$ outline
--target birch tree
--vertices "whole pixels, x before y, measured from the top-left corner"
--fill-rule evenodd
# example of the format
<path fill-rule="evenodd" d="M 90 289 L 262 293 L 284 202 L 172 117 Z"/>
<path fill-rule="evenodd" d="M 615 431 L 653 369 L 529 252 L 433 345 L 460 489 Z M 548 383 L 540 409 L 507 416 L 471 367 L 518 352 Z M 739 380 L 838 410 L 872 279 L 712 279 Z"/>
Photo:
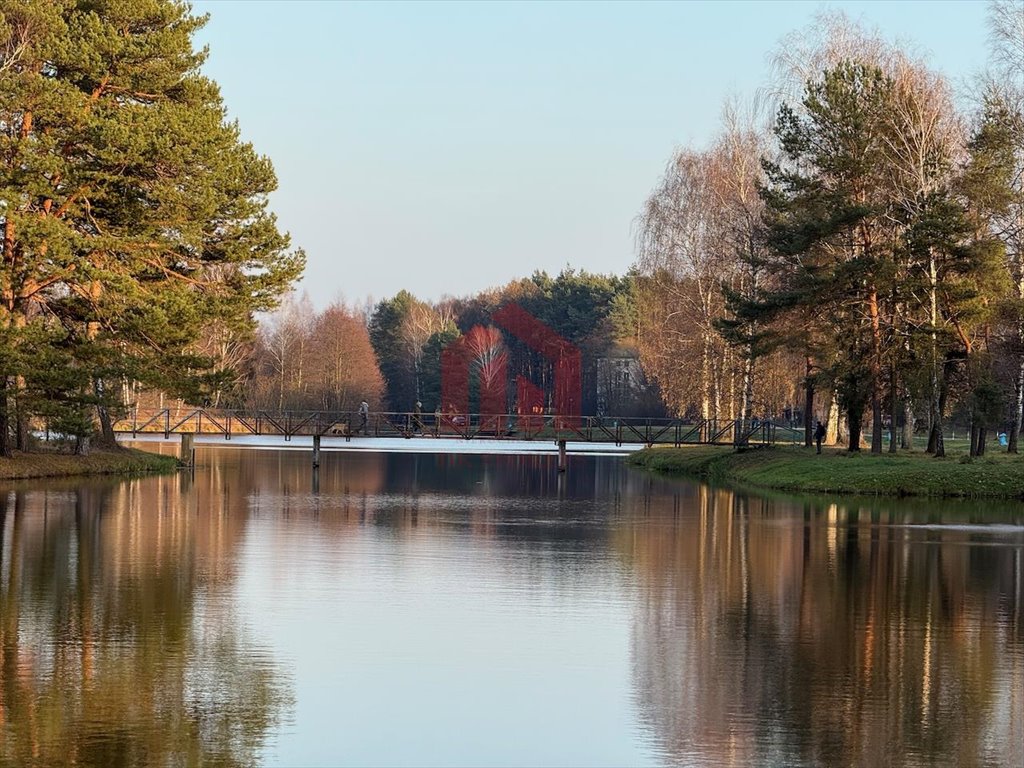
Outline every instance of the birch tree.
<path fill-rule="evenodd" d="M 637 267 L 642 277 L 639 282 L 641 306 L 652 309 L 642 335 L 641 357 L 678 413 L 686 402 L 698 402 L 702 419 L 718 418 L 721 399 L 716 384 L 714 351 L 719 339 L 714 323 L 721 316 L 724 303 L 720 283 L 731 269 L 716 241 L 716 196 L 711 184 L 712 164 L 709 154 L 683 149 L 673 156 L 659 185 L 647 200 L 639 222 Z M 688 373 L 696 370 L 695 392 Z"/>

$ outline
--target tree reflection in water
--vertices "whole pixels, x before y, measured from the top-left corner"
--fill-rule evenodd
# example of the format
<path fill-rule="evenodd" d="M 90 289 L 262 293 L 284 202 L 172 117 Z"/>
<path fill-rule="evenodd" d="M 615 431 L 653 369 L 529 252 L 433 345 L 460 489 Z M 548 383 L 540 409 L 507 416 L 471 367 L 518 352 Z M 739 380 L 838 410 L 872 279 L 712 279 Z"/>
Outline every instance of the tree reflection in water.
<path fill-rule="evenodd" d="M 7 490 L 0 499 L 0 722 L 0 763 L 14 765 L 252 765 L 264 739 L 288 705 L 289 695 L 271 657 L 248 644 L 226 608 L 233 574 L 222 566 L 243 532 L 246 516 L 231 508 L 231 495 L 191 488 L 188 476 L 119 482 L 48 484 L 46 490 Z"/>
<path fill-rule="evenodd" d="M 612 549 L 636 586 L 632 646 L 633 676 L 640 713 L 665 760 L 710 765 L 902 765 L 907 764 L 1024 765 L 1024 617 L 1022 611 L 1023 513 L 1020 506 L 924 501 L 822 502 L 764 498 L 660 479 L 625 470 L 612 460 L 578 460 L 560 480 L 545 457 L 376 456 L 346 457 L 322 477 L 319 524 L 328 528 L 372 525 L 397 537 L 414 529 L 462 530 L 520 554 L 516 562 L 553 561 L 547 572 L 572 584 L 589 579 L 596 586 L 609 577 L 601 550 Z M 273 515 L 308 509 L 309 494 L 279 494 L 276 489 L 309 483 L 304 465 L 285 461 L 275 478 L 265 471 L 253 481 L 266 490 L 261 512 Z M 1001 520 L 1019 526 L 1010 532 L 974 524 Z"/>
<path fill-rule="evenodd" d="M 941 519 L 934 505 L 910 505 L 806 504 L 801 517 L 793 502 L 762 499 L 701 486 L 692 497 L 656 497 L 650 506 L 648 524 L 619 535 L 619 547 L 642 574 L 642 599 L 633 635 L 635 682 L 642 715 L 668 758 L 720 765 L 789 764 L 882 766 L 911 764 L 1024 765 L 1024 623 L 1021 598 L 1022 548 L 1019 532 L 1010 544 L 973 525 L 928 526 L 926 521 Z M 971 517 L 951 505 L 942 519 Z M 1020 508 L 1008 507 L 1006 519 L 1020 521 Z"/>
<path fill-rule="evenodd" d="M 454 611 L 463 584 L 499 603 L 487 606 L 495 659 L 475 672 L 485 676 L 502 665 L 503 623 L 533 603 L 544 609 L 537 624 L 555 646 L 503 649 L 529 655 L 544 688 L 573 685 L 565 665 L 601 681 L 607 669 L 588 666 L 571 621 L 631 639 L 618 656 L 624 673 L 601 688 L 615 699 L 592 703 L 642 727 L 638 733 L 602 734 L 660 762 L 708 765 L 1024 765 L 1024 633 L 1021 528 L 993 531 L 975 523 L 1001 520 L 1024 525 L 1021 505 L 829 502 L 763 498 L 660 479 L 626 469 L 615 459 L 571 459 L 568 475 L 559 477 L 549 456 L 325 455 L 315 484 L 304 452 L 209 450 L 193 482 L 187 476 L 5 490 L 0 500 L 0 765 L 248 764 L 267 759 L 266 744 L 282 744 L 281 720 L 293 709 L 292 685 L 323 678 L 330 669 L 320 666 L 305 678 L 283 671 L 253 637 L 275 642 L 274 655 L 295 654 L 293 634 L 275 635 L 267 612 L 245 614 L 238 595 L 248 573 L 267 577 L 250 585 L 269 611 L 277 594 L 304 604 L 277 616 L 277 625 L 302 619 L 302 634 L 314 635 L 340 602 L 386 630 L 402 624 L 409 604 L 433 598 L 422 584 L 457 585 L 430 604 Z M 341 759 L 358 738 L 365 695 L 357 688 L 329 691 L 331 706 L 343 698 L 353 719 L 329 732 L 304 732 Z M 406 672 L 426 692 L 413 720 L 394 720 L 407 738 L 422 737 L 420 712 L 459 690 L 435 686 L 427 664 L 408 664 Z M 369 633 L 321 662 L 349 673 L 380 663 L 370 625 L 359 625 Z M 483 681 L 480 708 L 500 710 L 506 693 L 501 674 Z M 464 625 L 430 626 L 437 642 L 455 647 L 477 636 Z M 430 662 L 431 648 L 403 635 L 406 657 Z M 478 727 L 508 737 L 500 718 L 488 718 Z M 312 589 L 329 577 L 356 589 Z M 243 615 L 264 616 L 261 626 L 247 627 Z M 288 734 L 303 731 L 299 717 Z"/>

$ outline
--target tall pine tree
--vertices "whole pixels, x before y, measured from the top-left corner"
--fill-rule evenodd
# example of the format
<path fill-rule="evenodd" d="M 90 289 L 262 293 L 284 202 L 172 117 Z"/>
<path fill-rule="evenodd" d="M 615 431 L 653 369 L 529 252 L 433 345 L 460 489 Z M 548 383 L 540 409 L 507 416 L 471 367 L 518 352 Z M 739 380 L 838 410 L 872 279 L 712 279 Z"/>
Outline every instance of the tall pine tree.
<path fill-rule="evenodd" d="M 109 439 L 110 383 L 127 377 L 178 395 L 196 395 L 209 362 L 193 353 L 193 343 L 210 323 L 250 324 L 254 312 L 272 307 L 280 293 L 302 272 L 303 254 L 292 250 L 267 209 L 267 196 L 277 184 L 270 162 L 240 139 L 238 125 L 228 122 L 217 86 L 198 71 L 206 54 L 193 48 L 192 39 L 205 20 L 191 15 L 188 5 L 168 0 L 5 0 L 0 3 L 0 216 L 4 230 L 0 271 L 0 365 L 0 453 L 10 452 L 7 427 L 14 407 L 24 433 L 27 371 L 21 349 L 42 336 L 28 327 L 47 327 L 53 349 L 65 349 L 69 364 L 80 370 L 78 400 L 97 403 Z"/>
<path fill-rule="evenodd" d="M 766 293 L 764 303 L 779 310 L 806 308 L 818 316 L 819 337 L 825 350 L 820 352 L 847 412 L 850 429 L 850 450 L 859 450 L 861 421 L 865 409 L 870 406 L 873 414 L 871 446 L 874 453 L 882 451 L 882 385 L 883 313 L 881 305 L 891 278 L 889 240 L 885 233 L 884 154 L 881 127 L 894 84 L 877 68 L 848 61 L 826 72 L 821 82 L 808 83 L 801 116 L 787 106 L 781 108 L 775 131 L 784 153 L 782 163 L 765 163 L 769 182 L 764 191 L 769 245 L 774 254 L 775 287 Z"/>

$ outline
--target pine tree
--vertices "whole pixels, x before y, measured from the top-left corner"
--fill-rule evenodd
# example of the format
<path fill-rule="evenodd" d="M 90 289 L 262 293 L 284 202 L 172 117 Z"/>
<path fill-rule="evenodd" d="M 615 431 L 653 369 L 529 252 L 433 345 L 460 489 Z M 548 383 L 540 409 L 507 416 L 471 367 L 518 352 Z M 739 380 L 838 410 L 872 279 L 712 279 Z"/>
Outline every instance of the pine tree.
<path fill-rule="evenodd" d="M 964 227 L 969 230 L 974 257 L 984 263 L 978 273 L 985 278 L 978 290 L 981 298 L 977 312 L 985 316 L 986 323 L 1000 315 L 1008 332 L 998 351 L 1006 360 L 1009 375 L 1012 407 L 1006 408 L 995 365 L 996 350 L 988 350 L 990 334 L 984 334 L 986 363 L 971 366 L 974 384 L 971 400 L 972 424 L 983 426 L 1002 421 L 1004 414 L 1009 416 L 1008 452 L 1017 453 L 1024 398 L 1024 240 L 1024 196 L 1021 179 L 1024 168 L 1024 115 L 998 93 L 988 93 L 979 123 L 968 144 L 969 160 L 957 185 L 966 209 Z M 984 440 L 974 440 L 972 453 L 984 452 Z"/>
<path fill-rule="evenodd" d="M 198 71 L 206 52 L 193 49 L 192 37 L 206 19 L 190 15 L 187 5 L 169 0 L 7 0 L 0 4 L 0 157 L 0 217 L 3 223 L 3 263 L 0 269 L 0 325 L 13 331 L 4 341 L 15 348 L 23 342 L 21 331 L 32 323 L 61 327 L 70 340 L 68 349 L 92 350 L 78 359 L 81 366 L 92 366 L 90 395 L 100 406 L 113 403 L 105 383 L 124 376 L 178 395 L 197 395 L 208 363 L 191 348 L 209 323 L 250 324 L 254 312 L 272 307 L 282 290 L 302 272 L 303 254 L 292 250 L 267 209 L 267 196 L 277 184 L 270 162 L 241 140 L 237 125 L 227 121 L 217 86 Z M 0 398 L 0 423 L 24 391 L 24 369 L 2 370 L 4 395 Z M 7 451 L 7 430 L 0 424 L 0 453 Z M 101 423 L 109 440 L 109 420 L 101 407 Z"/>
<path fill-rule="evenodd" d="M 775 129 L 785 157 L 782 163 L 766 163 L 768 183 L 763 193 L 767 209 L 768 243 L 774 254 L 775 285 L 763 302 L 779 311 L 804 308 L 817 314 L 821 341 L 832 354 L 828 374 L 835 382 L 850 423 L 850 450 L 858 450 L 863 411 L 870 405 L 873 413 L 872 452 L 881 452 L 883 313 L 881 305 L 890 283 L 891 249 L 882 220 L 888 204 L 882 191 L 884 149 L 881 126 L 894 86 L 879 69 L 848 61 L 826 72 L 821 82 L 809 82 L 803 102 L 804 116 L 783 105 Z"/>
<path fill-rule="evenodd" d="M 416 400 L 416 372 L 413 357 L 409 354 L 403 339 L 403 326 L 417 299 L 405 289 L 392 298 L 380 301 L 374 309 L 369 322 L 369 337 L 386 384 L 387 401 L 390 409 L 397 412 L 410 412 Z"/>

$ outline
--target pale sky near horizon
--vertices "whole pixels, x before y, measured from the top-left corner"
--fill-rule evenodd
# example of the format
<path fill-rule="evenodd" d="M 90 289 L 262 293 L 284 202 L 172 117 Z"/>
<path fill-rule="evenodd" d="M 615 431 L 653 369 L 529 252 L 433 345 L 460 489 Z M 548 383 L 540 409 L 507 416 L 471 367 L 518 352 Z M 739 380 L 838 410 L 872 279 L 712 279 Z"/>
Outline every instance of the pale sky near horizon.
<path fill-rule="evenodd" d="M 307 253 L 306 276 L 298 286 L 321 308 L 340 296 L 352 303 L 389 296 L 404 288 L 425 299 L 469 294 L 542 269 L 555 274 L 566 264 L 596 272 L 624 273 L 634 260 L 633 221 L 675 147 L 707 145 L 716 132 L 725 98 L 751 96 L 768 79 L 767 57 L 786 33 L 807 27 L 822 9 L 840 9 L 893 39 L 908 40 L 958 86 L 983 68 L 987 55 L 985 2 L 825 2 L 536 3 L 463 2 L 369 3 L 194 0 L 194 11 L 211 15 L 197 42 L 211 48 L 204 72 L 220 84 L 229 115 L 239 120 L 244 137 L 273 161 L 281 185 L 270 201 L 281 225 Z"/>

